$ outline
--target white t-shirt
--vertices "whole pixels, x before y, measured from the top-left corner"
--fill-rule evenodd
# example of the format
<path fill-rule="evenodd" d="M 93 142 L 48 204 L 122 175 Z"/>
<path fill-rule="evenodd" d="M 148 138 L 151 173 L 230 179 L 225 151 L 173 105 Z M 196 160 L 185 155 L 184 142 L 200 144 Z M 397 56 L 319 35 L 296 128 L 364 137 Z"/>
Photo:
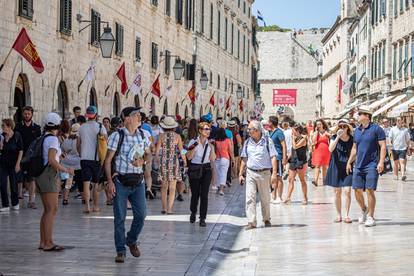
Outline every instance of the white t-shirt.
<path fill-rule="evenodd" d="M 80 154 L 81 160 L 98 160 L 97 151 L 97 136 L 99 132 L 99 123 L 95 121 L 88 121 L 79 128 L 78 135 L 81 141 L 81 149 Z M 108 135 L 105 128 L 102 124 L 101 133 L 103 135 Z"/>
<path fill-rule="evenodd" d="M 43 148 L 43 157 L 44 161 L 43 162 L 45 166 L 48 162 L 48 155 L 49 149 L 55 149 L 57 152 L 55 158 L 57 162 L 60 162 L 61 150 L 58 138 L 55 136 L 49 136 L 44 139 Z"/>
<path fill-rule="evenodd" d="M 284 131 L 283 132 L 285 137 L 285 141 L 286 145 L 287 155 L 290 156 L 292 152 L 292 129 L 290 128 Z"/>
<path fill-rule="evenodd" d="M 389 132 L 389 138 L 392 145 L 392 149 L 395 150 L 407 150 L 408 146 L 409 146 L 410 136 L 408 129 L 403 127 L 401 128 L 396 127 L 398 126 L 393 126 Z"/>
<path fill-rule="evenodd" d="M 206 144 L 203 146 L 200 142 L 198 138 L 196 139 L 194 139 L 189 142 L 188 147 L 190 147 L 197 142 L 198 144 L 195 149 L 195 152 L 191 161 L 191 163 L 196 164 L 202 164 L 202 159 L 204 152 L 204 146 L 208 145 L 208 147 L 206 151 L 206 153 L 203 164 L 210 163 L 210 159 L 211 147 L 206 141 Z"/>

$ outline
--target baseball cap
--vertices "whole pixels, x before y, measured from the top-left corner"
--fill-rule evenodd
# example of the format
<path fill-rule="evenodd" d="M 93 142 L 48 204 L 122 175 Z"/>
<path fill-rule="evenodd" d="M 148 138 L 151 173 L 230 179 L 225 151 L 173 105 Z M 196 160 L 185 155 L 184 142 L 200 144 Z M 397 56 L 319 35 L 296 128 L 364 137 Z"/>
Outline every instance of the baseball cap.
<path fill-rule="evenodd" d="M 44 119 L 44 125 L 46 126 L 55 127 L 60 125 L 61 123 L 61 117 L 57 114 L 53 112 L 51 112 L 46 115 Z"/>
<path fill-rule="evenodd" d="M 130 106 L 132 107 L 127 107 L 122 110 L 121 115 L 121 119 L 123 120 L 127 117 L 128 117 L 137 113 L 140 113 L 141 111 L 141 109 L 136 107 L 134 107 Z"/>
<path fill-rule="evenodd" d="M 88 107 L 87 107 L 85 116 L 90 119 L 92 119 L 96 117 L 97 113 L 97 108 L 94 106 L 90 106 Z"/>

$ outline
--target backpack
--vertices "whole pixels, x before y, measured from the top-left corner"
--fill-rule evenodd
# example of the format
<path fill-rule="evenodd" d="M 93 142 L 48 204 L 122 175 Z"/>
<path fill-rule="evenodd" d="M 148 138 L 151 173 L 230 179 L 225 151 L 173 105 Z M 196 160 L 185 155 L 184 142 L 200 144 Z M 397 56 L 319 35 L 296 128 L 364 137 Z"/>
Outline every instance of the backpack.
<path fill-rule="evenodd" d="M 41 175 L 47 166 L 48 164 L 44 165 L 43 148 L 44 141 L 46 137 L 53 136 L 52 134 L 47 134 L 39 137 L 30 144 L 28 149 L 26 153 L 21 162 L 21 166 L 22 170 L 27 172 L 27 175 L 33 177 L 37 177 Z"/>

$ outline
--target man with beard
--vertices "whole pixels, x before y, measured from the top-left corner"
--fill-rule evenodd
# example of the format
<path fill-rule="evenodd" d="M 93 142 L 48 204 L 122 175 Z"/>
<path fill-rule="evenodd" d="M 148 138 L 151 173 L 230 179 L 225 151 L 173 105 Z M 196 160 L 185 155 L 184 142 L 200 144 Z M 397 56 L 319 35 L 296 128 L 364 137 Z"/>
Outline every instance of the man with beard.
<path fill-rule="evenodd" d="M 23 109 L 23 121 L 17 123 L 14 130 L 20 133 L 23 141 L 23 156 L 25 155 L 30 145 L 36 138 L 40 137 L 41 133 L 41 127 L 37 124 L 33 122 L 33 115 L 34 109 L 30 106 L 25 106 Z M 27 175 L 27 171 L 20 171 L 17 178 L 20 196 L 24 182 L 29 194 L 29 202 L 27 206 L 32 209 L 36 209 L 35 200 L 35 183 L 33 178 Z"/>

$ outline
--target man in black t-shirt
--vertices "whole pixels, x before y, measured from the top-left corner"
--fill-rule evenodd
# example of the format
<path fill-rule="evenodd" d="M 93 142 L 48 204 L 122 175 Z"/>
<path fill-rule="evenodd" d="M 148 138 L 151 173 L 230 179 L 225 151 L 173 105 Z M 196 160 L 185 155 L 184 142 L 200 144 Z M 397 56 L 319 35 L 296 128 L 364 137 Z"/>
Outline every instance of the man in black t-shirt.
<path fill-rule="evenodd" d="M 81 123 L 78 120 L 78 118 L 81 114 L 81 107 L 77 106 L 76 105 L 73 109 L 74 119 L 73 117 L 70 121 L 71 126 L 72 125 L 76 123 Z"/>
<path fill-rule="evenodd" d="M 16 124 L 15 131 L 20 133 L 23 143 L 23 156 L 25 155 L 31 143 L 37 138 L 41 136 L 41 127 L 37 124 L 33 122 L 33 109 L 30 105 L 23 108 L 23 121 Z M 20 171 L 17 177 L 18 184 L 19 188 L 19 196 L 22 197 L 22 189 L 24 182 L 29 194 L 29 200 L 28 207 L 36 210 L 35 201 L 35 183 L 33 178 L 28 176 L 26 171 Z"/>

